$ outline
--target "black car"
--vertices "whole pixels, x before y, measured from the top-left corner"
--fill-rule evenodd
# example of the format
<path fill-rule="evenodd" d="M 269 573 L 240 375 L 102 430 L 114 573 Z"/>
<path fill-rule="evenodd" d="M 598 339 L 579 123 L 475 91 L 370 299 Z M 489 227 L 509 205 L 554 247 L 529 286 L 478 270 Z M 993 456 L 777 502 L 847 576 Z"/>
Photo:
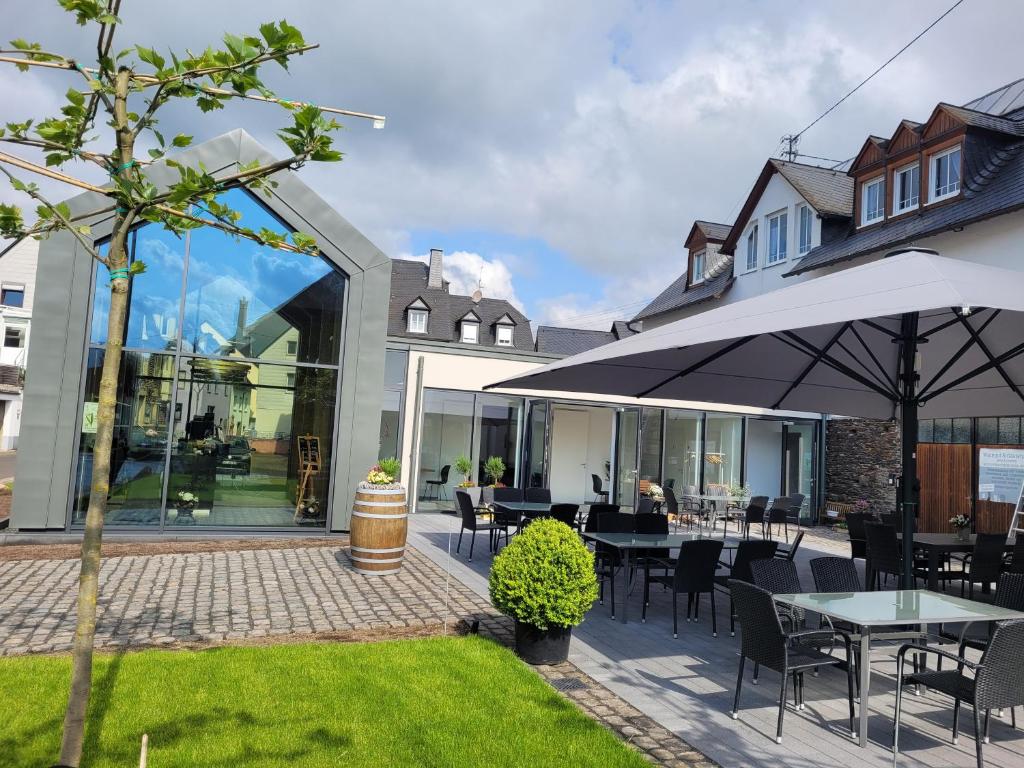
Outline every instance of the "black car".
<path fill-rule="evenodd" d="M 218 455 L 218 472 L 223 474 L 236 475 L 250 475 L 252 449 L 247 439 L 243 437 L 232 437 L 226 443 L 221 445 Z"/>

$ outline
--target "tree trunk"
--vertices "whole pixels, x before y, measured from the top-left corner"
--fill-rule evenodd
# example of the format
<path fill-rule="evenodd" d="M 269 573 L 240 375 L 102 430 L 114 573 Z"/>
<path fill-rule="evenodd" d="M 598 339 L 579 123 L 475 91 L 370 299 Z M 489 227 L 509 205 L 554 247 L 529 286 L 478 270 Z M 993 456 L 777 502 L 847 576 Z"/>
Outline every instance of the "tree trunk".
<path fill-rule="evenodd" d="M 117 393 L 128 304 L 129 279 L 126 271 L 129 265 L 126 242 L 131 220 L 131 212 L 118 212 L 108 254 L 109 268 L 112 278 L 107 340 L 99 388 L 96 437 L 94 450 L 90 498 L 86 516 L 81 558 L 81 567 L 77 605 L 77 621 L 72 653 L 72 679 L 64 723 L 60 755 L 60 765 L 77 767 L 80 763 L 90 694 L 102 536 L 110 482 L 110 465 L 117 400 Z M 133 150 L 133 137 L 128 129 L 127 107 L 128 71 L 122 70 L 116 75 L 115 118 L 118 130 L 118 153 L 122 162 L 121 174 L 129 173 Z"/>

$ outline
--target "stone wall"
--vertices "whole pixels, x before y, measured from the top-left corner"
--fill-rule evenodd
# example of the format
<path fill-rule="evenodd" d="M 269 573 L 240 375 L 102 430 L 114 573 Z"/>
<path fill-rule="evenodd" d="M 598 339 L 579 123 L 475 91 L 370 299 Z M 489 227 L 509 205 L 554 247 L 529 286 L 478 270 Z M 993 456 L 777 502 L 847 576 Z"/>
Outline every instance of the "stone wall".
<path fill-rule="evenodd" d="M 891 421 L 856 419 L 832 419 L 827 422 L 825 500 L 851 503 L 861 500 L 868 501 L 871 511 L 886 512 L 894 510 L 896 501 L 895 487 L 889 484 L 890 473 L 899 473 L 901 465 L 900 450 L 900 433 L 898 424 Z"/>

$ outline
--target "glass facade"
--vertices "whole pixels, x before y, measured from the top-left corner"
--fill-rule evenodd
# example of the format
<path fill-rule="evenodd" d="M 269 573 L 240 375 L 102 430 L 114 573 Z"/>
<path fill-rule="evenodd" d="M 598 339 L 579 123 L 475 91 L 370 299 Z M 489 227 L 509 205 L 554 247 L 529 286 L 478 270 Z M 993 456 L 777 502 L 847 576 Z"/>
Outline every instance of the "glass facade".
<path fill-rule="evenodd" d="M 701 441 L 700 437 L 702 417 L 699 413 L 671 410 L 666 413 L 665 438 L 664 482 L 667 487 L 673 488 L 677 495 L 690 489 L 695 493 L 700 484 Z"/>
<path fill-rule="evenodd" d="M 743 417 L 715 414 L 709 414 L 706 418 L 704 464 L 704 493 L 740 484 L 743 461 L 742 450 Z"/>
<path fill-rule="evenodd" d="M 385 362 L 384 388 L 382 395 L 382 411 L 380 428 L 378 458 L 400 458 L 401 447 L 402 415 L 406 390 L 406 380 L 408 361 L 408 352 L 397 350 L 386 350 Z"/>
<path fill-rule="evenodd" d="M 644 408 L 641 415 L 641 432 L 639 470 L 639 477 L 641 481 L 661 484 L 662 478 L 662 419 L 663 411 L 660 409 Z"/>
<path fill-rule="evenodd" d="M 616 426 L 614 503 L 631 509 L 637 496 L 639 431 L 640 409 L 623 409 L 618 412 Z"/>
<path fill-rule="evenodd" d="M 528 463 L 527 487 L 544 487 L 546 481 L 545 472 L 545 462 L 547 450 L 547 423 L 550 406 L 547 401 L 530 401 L 528 445 L 529 449 Z"/>
<path fill-rule="evenodd" d="M 144 261 L 147 270 L 133 280 L 120 379 L 107 522 L 115 525 L 257 527 L 324 526 L 326 518 L 334 434 L 345 283 L 345 276 L 321 256 L 283 252 L 210 229 L 193 230 L 180 238 L 151 224 L 134 231 L 129 243 L 131 261 Z M 98 275 L 92 315 L 77 476 L 72 502 L 72 524 L 82 523 L 89 496 L 99 376 L 108 332 L 109 292 Z M 241 224 L 254 229 L 289 230 L 247 193 L 235 189 L 222 198 L 242 215 Z M 314 466 L 299 460 L 298 440 L 316 447 Z M 187 492 L 198 498 L 193 504 L 180 503 L 179 494 Z"/>

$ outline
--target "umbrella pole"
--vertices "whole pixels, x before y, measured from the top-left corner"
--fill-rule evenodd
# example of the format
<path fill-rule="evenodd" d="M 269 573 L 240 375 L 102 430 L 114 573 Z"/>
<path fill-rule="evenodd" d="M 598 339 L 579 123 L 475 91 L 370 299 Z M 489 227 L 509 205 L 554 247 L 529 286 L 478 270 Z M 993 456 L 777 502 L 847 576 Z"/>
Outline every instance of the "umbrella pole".
<path fill-rule="evenodd" d="M 916 358 L 918 347 L 918 312 L 903 314 L 901 332 L 901 449 L 902 477 L 900 486 L 903 523 L 902 554 L 903 572 L 902 589 L 914 589 L 913 562 L 913 532 L 915 528 L 915 488 L 917 476 L 916 453 L 918 434 L 918 417 Z"/>

